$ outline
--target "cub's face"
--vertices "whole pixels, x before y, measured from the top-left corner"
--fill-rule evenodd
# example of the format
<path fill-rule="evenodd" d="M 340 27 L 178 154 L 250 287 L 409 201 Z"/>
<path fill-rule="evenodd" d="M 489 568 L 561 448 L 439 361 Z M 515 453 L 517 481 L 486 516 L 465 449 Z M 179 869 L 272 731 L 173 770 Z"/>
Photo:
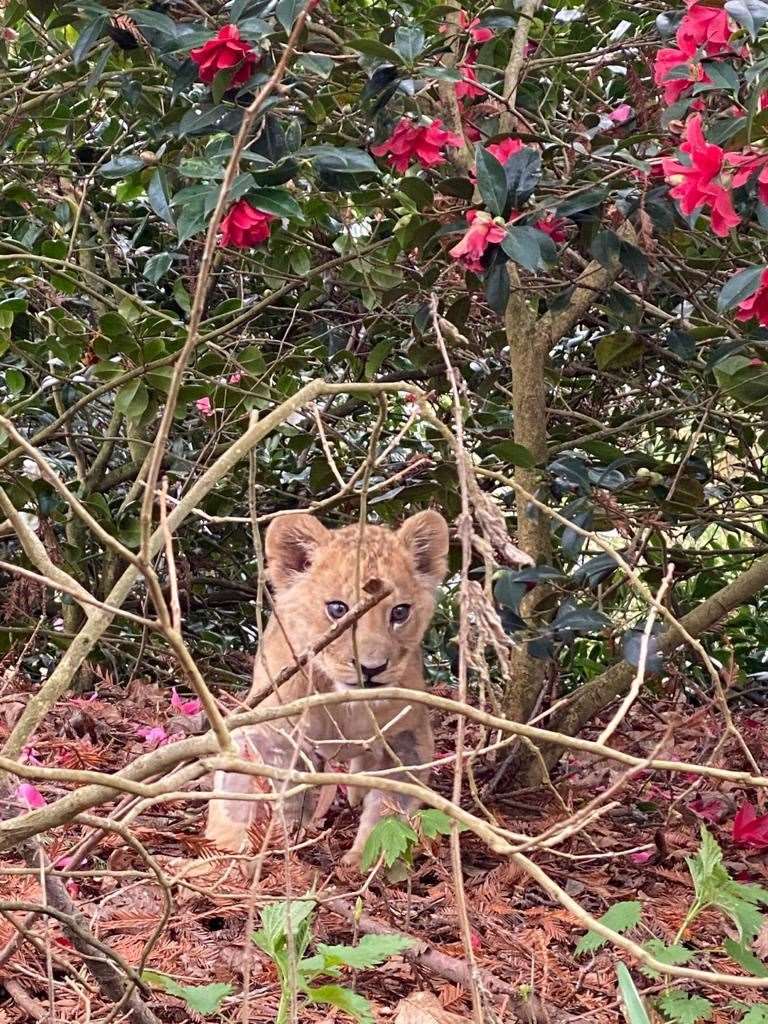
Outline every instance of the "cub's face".
<path fill-rule="evenodd" d="M 313 659 L 313 664 L 323 672 L 335 687 L 398 685 L 404 664 L 420 646 L 434 610 L 435 593 L 447 570 L 448 527 L 438 512 L 426 511 L 409 518 L 397 531 L 367 525 L 361 535 L 358 525 L 330 531 L 309 514 L 297 513 L 275 519 L 268 529 L 265 542 L 268 571 L 275 595 L 275 613 L 297 656 L 326 634 L 335 622 L 366 597 L 365 585 L 374 579 L 392 592 Z"/>

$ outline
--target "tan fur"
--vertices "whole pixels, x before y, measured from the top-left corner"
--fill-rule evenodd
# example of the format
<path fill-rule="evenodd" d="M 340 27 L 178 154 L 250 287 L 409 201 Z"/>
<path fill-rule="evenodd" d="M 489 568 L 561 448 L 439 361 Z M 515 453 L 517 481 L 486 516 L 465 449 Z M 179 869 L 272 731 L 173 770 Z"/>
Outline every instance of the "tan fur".
<path fill-rule="evenodd" d="M 361 537 L 358 525 L 329 531 L 312 516 L 300 512 L 273 520 L 265 537 L 268 574 L 274 593 L 274 610 L 256 658 L 252 692 L 260 690 L 331 628 L 327 602 L 343 601 L 351 609 L 364 595 L 362 588 L 371 579 L 381 580 L 393 592 L 312 660 L 309 665 L 262 702 L 263 706 L 282 704 L 310 693 L 358 688 L 363 680 L 358 665 L 387 667 L 368 686 L 385 685 L 424 690 L 421 643 L 433 613 L 435 593 L 447 570 L 448 529 L 443 517 L 430 510 L 410 517 L 397 531 L 367 524 Z M 416 766 L 432 760 L 434 744 L 426 708 L 395 701 L 372 701 L 311 710 L 298 718 L 238 730 L 232 735 L 242 756 L 276 766 L 310 770 L 331 760 L 350 763 L 350 783 L 356 772 L 399 766 Z M 247 848 L 247 829 L 263 810 L 264 803 L 218 800 L 210 802 L 206 836 L 220 848 L 240 851 Z M 379 818 L 392 810 L 411 811 L 416 805 L 414 800 L 349 787 L 350 804 L 363 803 L 359 830 L 346 861 L 357 865 L 366 839 Z M 282 807 L 287 825 L 293 829 L 307 823 L 315 812 L 317 789 L 283 800 Z M 213 788 L 230 792 L 258 792 L 265 784 L 253 776 L 217 773 Z M 398 626 L 391 621 L 391 610 L 402 603 L 412 606 L 408 620 Z M 429 771 L 416 772 L 411 776 L 426 781 Z M 389 776 L 407 778 L 412 774 L 402 770 Z"/>

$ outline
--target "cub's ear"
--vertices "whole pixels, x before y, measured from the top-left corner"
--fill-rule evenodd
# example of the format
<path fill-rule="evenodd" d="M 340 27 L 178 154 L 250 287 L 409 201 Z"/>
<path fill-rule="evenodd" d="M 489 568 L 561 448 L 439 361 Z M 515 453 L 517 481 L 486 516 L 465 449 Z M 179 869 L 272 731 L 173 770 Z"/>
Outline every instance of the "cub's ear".
<path fill-rule="evenodd" d="M 275 589 L 280 590 L 295 582 L 298 577 L 308 569 L 312 562 L 316 551 L 328 538 L 329 532 L 314 516 L 304 513 L 294 513 L 289 515 L 279 516 L 270 523 L 265 536 L 266 559 L 269 578 Z"/>
<path fill-rule="evenodd" d="M 426 510 L 412 516 L 403 523 L 398 532 L 398 536 L 412 555 L 417 573 L 435 589 L 441 582 L 447 573 L 447 556 L 449 544 L 449 531 L 445 519 L 435 510 Z"/>

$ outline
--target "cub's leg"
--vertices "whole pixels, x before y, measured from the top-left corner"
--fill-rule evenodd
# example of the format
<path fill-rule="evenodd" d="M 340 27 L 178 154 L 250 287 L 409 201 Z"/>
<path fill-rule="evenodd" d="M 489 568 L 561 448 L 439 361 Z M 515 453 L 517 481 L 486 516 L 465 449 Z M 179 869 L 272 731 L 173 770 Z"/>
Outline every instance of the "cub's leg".
<path fill-rule="evenodd" d="M 351 770 L 361 771 L 392 767 L 401 762 L 405 769 L 389 774 L 386 778 L 408 781 L 417 780 L 426 784 L 430 773 L 429 769 L 409 772 L 408 767 L 430 762 L 434 755 L 434 740 L 426 709 L 418 708 L 406 717 L 397 731 L 386 734 L 389 745 L 398 760 L 394 760 L 387 750 L 383 750 L 374 765 L 372 753 L 353 760 Z M 358 803 L 363 792 L 361 818 L 353 846 L 344 858 L 346 864 L 358 867 L 366 841 L 372 830 L 381 818 L 398 811 L 408 815 L 420 806 L 419 798 L 372 789 L 366 790 L 359 787 L 350 787 L 350 804 L 354 794 Z"/>
<path fill-rule="evenodd" d="M 276 812 L 274 801 L 256 801 L 216 799 L 209 801 L 206 836 L 218 849 L 242 852 L 248 850 L 248 830 L 255 821 Z M 257 726 L 233 731 L 232 737 L 240 757 L 246 760 L 281 768 L 294 767 L 298 770 L 306 770 L 316 767 L 316 761 L 308 750 L 300 749 L 297 753 L 295 744 L 288 735 L 265 726 Z M 285 784 L 280 780 L 270 781 L 258 776 L 219 771 L 214 774 L 214 790 L 231 793 L 254 794 L 272 790 L 280 791 Z M 318 789 L 312 788 L 285 798 L 281 803 L 286 826 L 292 831 L 307 825 L 313 816 L 318 799 Z"/>

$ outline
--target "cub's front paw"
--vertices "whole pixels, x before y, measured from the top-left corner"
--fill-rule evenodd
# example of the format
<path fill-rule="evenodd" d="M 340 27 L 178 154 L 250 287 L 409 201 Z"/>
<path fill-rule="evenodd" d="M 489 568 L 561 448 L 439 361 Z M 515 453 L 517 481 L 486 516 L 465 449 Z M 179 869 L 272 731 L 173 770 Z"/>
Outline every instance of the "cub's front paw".
<path fill-rule="evenodd" d="M 352 868 L 359 872 L 361 871 L 362 850 L 353 847 L 342 857 L 342 864 L 346 867 Z"/>

